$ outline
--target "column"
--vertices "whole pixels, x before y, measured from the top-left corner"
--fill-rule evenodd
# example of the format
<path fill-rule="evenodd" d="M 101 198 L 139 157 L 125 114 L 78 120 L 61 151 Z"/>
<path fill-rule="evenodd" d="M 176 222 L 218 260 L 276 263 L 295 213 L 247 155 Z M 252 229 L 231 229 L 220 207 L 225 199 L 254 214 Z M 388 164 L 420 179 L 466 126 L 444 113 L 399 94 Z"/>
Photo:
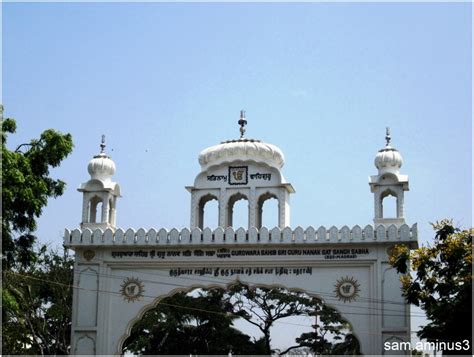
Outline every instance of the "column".
<path fill-rule="evenodd" d="M 190 229 L 197 227 L 198 221 L 197 223 L 198 213 L 197 211 L 198 209 L 196 201 L 197 201 L 196 194 L 197 194 L 195 190 L 191 193 L 191 197 L 190 220 Z"/>
<path fill-rule="evenodd" d="M 399 192 L 397 196 L 397 218 L 404 218 L 404 194 L 403 189 L 399 189 Z"/>
<path fill-rule="evenodd" d="M 224 229 L 228 226 L 227 225 L 226 219 L 227 215 L 226 189 L 221 187 L 219 197 L 218 206 L 219 215 L 218 220 L 218 225 Z"/>
<path fill-rule="evenodd" d="M 82 218 L 82 223 L 86 223 L 89 222 L 89 203 L 90 197 L 89 193 L 84 193 L 83 196 Z"/>
<path fill-rule="evenodd" d="M 249 203 L 248 201 L 249 207 L 249 218 L 248 223 L 249 221 L 249 228 L 252 227 L 256 227 L 258 226 L 257 219 L 257 213 L 258 207 L 256 196 L 256 189 L 253 187 L 250 188 L 249 199 Z"/>
<path fill-rule="evenodd" d="M 380 198 L 380 191 L 378 187 L 377 187 L 374 193 L 374 213 L 375 219 L 379 219 L 382 218 L 382 209 L 383 211 L 382 205 L 382 201 Z"/>
<path fill-rule="evenodd" d="M 102 203 L 102 212 L 101 223 L 108 223 L 109 213 L 109 208 L 110 210 L 108 196 L 104 195 Z"/>

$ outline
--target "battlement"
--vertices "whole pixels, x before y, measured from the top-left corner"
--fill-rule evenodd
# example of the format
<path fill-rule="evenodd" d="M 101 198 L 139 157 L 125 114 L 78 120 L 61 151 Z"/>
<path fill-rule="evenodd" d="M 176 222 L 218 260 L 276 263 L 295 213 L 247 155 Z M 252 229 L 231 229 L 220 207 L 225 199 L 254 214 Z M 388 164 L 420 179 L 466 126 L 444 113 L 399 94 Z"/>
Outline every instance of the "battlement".
<path fill-rule="evenodd" d="M 146 230 L 142 228 L 137 230 L 131 229 L 124 230 L 120 228 L 115 230 L 109 229 L 76 229 L 72 231 L 65 229 L 64 242 L 65 246 L 71 249 L 89 246 L 156 246 L 163 247 L 167 246 L 208 245 L 249 245 L 272 244 L 333 244 L 358 243 L 363 244 L 386 243 L 407 243 L 412 247 L 417 247 L 417 223 L 410 227 L 405 224 L 398 227 L 392 224 L 387 227 L 382 224 L 376 226 L 368 225 L 363 228 L 357 225 L 351 229 L 345 225 L 339 229 L 333 226 L 328 229 L 322 226 L 317 229 L 311 226 L 305 229 L 298 227 L 294 229 L 288 227 L 281 229 L 277 227 L 270 229 L 263 227 L 259 229 L 252 227 L 248 230 L 241 228 L 235 230 L 231 227 L 225 228 L 219 227 L 212 231 L 209 227 L 202 230 L 198 228 L 191 229 L 186 228 L 179 230 L 175 228 L 168 230 L 164 228 L 157 230 L 153 228 Z"/>

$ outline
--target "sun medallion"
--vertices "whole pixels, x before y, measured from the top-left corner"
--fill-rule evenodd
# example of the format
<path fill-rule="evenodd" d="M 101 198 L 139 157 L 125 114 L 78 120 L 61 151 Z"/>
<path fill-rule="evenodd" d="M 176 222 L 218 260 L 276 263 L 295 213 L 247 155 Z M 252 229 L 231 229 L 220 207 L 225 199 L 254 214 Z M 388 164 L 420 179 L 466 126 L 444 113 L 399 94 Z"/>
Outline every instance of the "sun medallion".
<path fill-rule="evenodd" d="M 352 277 L 345 276 L 339 279 L 336 282 L 334 291 L 339 300 L 341 300 L 345 303 L 356 299 L 359 295 L 360 289 L 360 285 L 357 280 Z"/>
<path fill-rule="evenodd" d="M 144 283 L 137 278 L 135 278 L 131 277 L 133 278 L 128 278 L 124 280 L 120 291 L 125 300 L 129 302 L 133 302 L 138 300 L 142 297 L 145 290 L 144 289 Z"/>

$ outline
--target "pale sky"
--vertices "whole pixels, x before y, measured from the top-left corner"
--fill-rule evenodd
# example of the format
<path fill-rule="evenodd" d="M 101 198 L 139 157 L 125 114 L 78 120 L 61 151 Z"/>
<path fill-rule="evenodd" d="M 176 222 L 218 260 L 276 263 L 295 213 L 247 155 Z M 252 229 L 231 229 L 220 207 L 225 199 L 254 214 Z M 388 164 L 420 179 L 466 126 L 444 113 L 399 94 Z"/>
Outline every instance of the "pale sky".
<path fill-rule="evenodd" d="M 258 4 L 254 3 L 215 4 L 163 3 L 71 4 L 3 3 L 3 101 L 6 117 L 16 118 L 19 132 L 8 139 L 10 148 L 37 136 L 50 127 L 73 135 L 75 150 L 52 175 L 67 182 L 67 190 L 61 198 L 50 201 L 39 221 L 38 237 L 54 246 L 61 245 L 63 228 L 76 229 L 81 219 L 82 196 L 75 188 L 88 179 L 87 162 L 99 151 L 100 135 L 107 134 L 107 150 L 117 165 L 116 181 L 120 183 L 123 195 L 117 206 L 118 226 L 125 228 L 188 227 L 190 197 L 184 186 L 191 185 L 199 171 L 198 152 L 223 140 L 238 138 L 239 109 L 247 110 L 247 136 L 277 145 L 285 153 L 286 163 L 282 172 L 297 191 L 291 198 L 291 226 L 363 226 L 373 222 L 373 198 L 368 185 L 368 176 L 377 173 L 372 160 L 383 145 L 386 125 L 392 128 L 392 143 L 405 159 L 400 173 L 409 175 L 410 191 L 405 194 L 405 214 L 408 225 L 418 222 L 420 244 L 432 241 L 433 234 L 429 223 L 447 217 L 463 227 L 472 226 L 471 4 L 351 3 Z"/>

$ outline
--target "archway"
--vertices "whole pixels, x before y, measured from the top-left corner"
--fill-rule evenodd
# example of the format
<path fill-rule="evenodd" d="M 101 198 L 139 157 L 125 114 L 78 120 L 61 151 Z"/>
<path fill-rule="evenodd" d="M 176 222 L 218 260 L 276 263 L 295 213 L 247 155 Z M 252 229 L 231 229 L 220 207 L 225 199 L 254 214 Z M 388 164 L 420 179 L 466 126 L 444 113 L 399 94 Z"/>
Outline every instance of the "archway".
<path fill-rule="evenodd" d="M 249 205 L 247 196 L 239 192 L 231 196 L 228 201 L 227 208 L 227 214 L 228 212 L 227 221 L 227 226 L 237 228 L 242 227 L 249 228 Z"/>
<path fill-rule="evenodd" d="M 381 199 L 381 204 L 382 218 L 386 219 L 389 218 L 398 218 L 398 198 L 394 192 L 390 190 L 387 190 L 382 194 Z"/>
<path fill-rule="evenodd" d="M 102 220 L 102 207 L 103 203 L 102 199 L 98 196 L 95 196 L 90 199 L 88 207 L 88 222 L 91 223 L 100 223 Z"/>
<path fill-rule="evenodd" d="M 277 196 L 273 193 L 267 192 L 259 197 L 257 204 L 257 217 L 256 221 L 257 225 L 257 228 L 261 228 L 262 226 L 269 227 L 275 227 L 280 225 L 278 221 L 280 208 Z"/>
<path fill-rule="evenodd" d="M 206 227 L 218 227 L 218 201 L 217 197 L 211 194 L 207 194 L 202 197 L 199 202 L 198 227 L 202 229 Z"/>
<path fill-rule="evenodd" d="M 285 354 L 291 351 L 304 349 L 312 354 L 360 354 L 360 345 L 349 324 L 335 308 L 325 303 L 322 299 L 299 290 L 288 289 L 281 286 L 251 286 L 238 281 L 224 288 L 202 288 L 182 290 L 161 299 L 142 316 L 134 325 L 129 336 L 122 345 L 122 353 L 143 354 L 222 354 Z M 249 326 L 259 326 L 260 335 L 252 335 Z M 284 331 L 284 340 L 271 338 L 280 330 Z M 296 317 L 300 319 L 300 323 L 289 322 Z"/>

